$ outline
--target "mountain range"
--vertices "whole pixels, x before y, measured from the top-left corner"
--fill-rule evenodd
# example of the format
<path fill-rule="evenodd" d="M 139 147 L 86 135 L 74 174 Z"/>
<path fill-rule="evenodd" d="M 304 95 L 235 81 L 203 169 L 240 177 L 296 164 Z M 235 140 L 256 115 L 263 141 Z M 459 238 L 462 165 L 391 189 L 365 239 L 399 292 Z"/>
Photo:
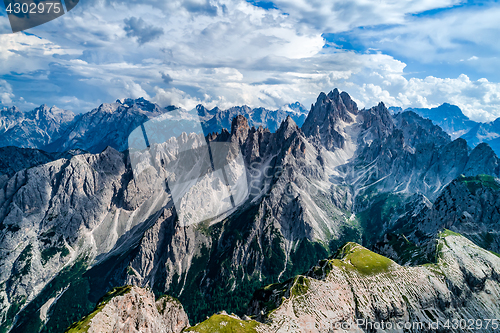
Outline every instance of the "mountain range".
<path fill-rule="evenodd" d="M 412 321 L 426 323 L 499 317 L 500 269 L 498 226 L 500 159 L 486 142 L 472 147 L 462 138 L 453 138 L 441 126 L 411 110 L 392 114 L 383 103 L 361 111 L 347 93 L 336 90 L 320 94 L 307 115 L 299 104 L 275 112 L 263 109 L 235 108 L 224 111 L 200 107 L 190 112 L 161 108 L 142 99 L 107 104 L 67 122 L 65 127 L 44 144 L 49 151 L 8 147 L 3 158 L 0 199 L 0 332 L 118 332 L 125 326 L 135 333 L 148 322 L 172 332 L 188 331 L 211 332 L 227 329 L 266 332 L 328 332 L 335 323 Z M 144 151 L 128 151 L 128 135 L 140 127 L 145 134 L 154 118 L 177 124 L 165 142 L 149 142 Z M 222 197 L 226 185 L 235 183 L 244 178 L 248 192 L 232 194 L 237 205 L 213 218 L 190 224 L 180 222 L 197 216 Z M 224 185 L 211 172 L 199 172 L 204 147 L 228 147 L 212 164 L 233 165 L 226 172 Z M 177 193 L 163 184 L 197 173 L 197 183 L 183 192 L 179 202 L 174 197 Z M 139 155 L 156 167 L 137 174 L 133 160 Z M 202 132 L 186 133 L 200 118 Z M 343 331 L 370 332 L 375 330 L 358 326 Z M 461 330 L 441 328 L 441 333 Z M 234 164 L 240 154 L 243 164 Z M 409 332 L 427 332 L 417 327 Z"/>
<path fill-rule="evenodd" d="M 13 146 L 24 148 L 35 148 L 50 152 L 62 152 L 78 149 L 98 154 L 108 146 L 122 152 L 128 148 L 127 139 L 133 130 L 148 120 L 163 115 L 168 116 L 169 112 L 180 109 L 173 106 L 163 108 L 142 98 L 132 99 L 118 100 L 114 103 L 105 103 L 87 113 L 80 114 L 76 116 L 70 111 L 59 109 L 55 107 L 49 108 L 45 105 L 25 113 L 15 107 L 1 109 L 0 114 L 0 147 Z M 170 135 L 177 136 L 184 131 L 188 133 L 194 129 L 190 127 L 191 120 L 195 119 L 203 124 L 203 129 L 206 135 L 213 132 L 218 132 L 223 128 L 229 129 L 232 119 L 237 115 L 243 115 L 248 119 L 251 126 L 268 128 L 272 131 L 276 130 L 278 125 L 289 115 L 299 124 L 303 123 L 307 115 L 307 111 L 299 102 L 285 106 L 278 110 L 273 111 L 262 108 L 252 109 L 248 106 L 234 107 L 227 110 L 216 108 L 209 110 L 200 105 L 194 110 L 178 113 L 186 120 L 180 128 Z"/>
<path fill-rule="evenodd" d="M 33 110 L 25 113 L 21 111 L 16 107 L 8 108 L 3 108 L 0 112 L 0 147 L 10 146 L 14 146 L 26 148 L 40 148 L 45 146 L 55 138 L 58 138 L 66 129 L 69 124 L 75 120 L 75 115 L 70 111 L 60 109 L 56 107 L 49 108 L 45 104 Z"/>
<path fill-rule="evenodd" d="M 470 120 L 467 116 L 465 116 L 459 107 L 445 103 L 435 108 L 409 108 L 404 111 L 412 111 L 425 118 L 432 120 L 434 124 L 438 125 L 454 139 L 460 137 L 466 140 L 469 145 L 474 148 L 479 144 L 483 142 L 488 143 L 493 150 L 498 154 L 500 153 L 500 117 L 494 121 L 483 123 Z M 402 108 L 392 107 L 390 109 L 392 113 L 403 112 Z"/>

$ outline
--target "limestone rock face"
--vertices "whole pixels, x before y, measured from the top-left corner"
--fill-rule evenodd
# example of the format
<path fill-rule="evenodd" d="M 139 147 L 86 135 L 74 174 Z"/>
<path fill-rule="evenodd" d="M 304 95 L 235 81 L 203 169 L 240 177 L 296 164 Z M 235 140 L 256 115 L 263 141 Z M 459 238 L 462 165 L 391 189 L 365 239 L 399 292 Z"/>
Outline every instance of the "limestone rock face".
<path fill-rule="evenodd" d="M 66 332 L 111 333 L 178 333 L 189 326 L 188 317 L 179 301 L 169 296 L 164 296 L 155 301 L 154 294 L 142 288 L 128 286 L 119 288 L 118 292 L 115 290 L 108 294 L 93 313 L 83 319 L 79 322 L 72 325 Z"/>
<path fill-rule="evenodd" d="M 239 144 L 241 144 L 247 140 L 249 130 L 248 121 L 244 116 L 240 115 L 238 115 L 238 116 L 234 118 L 231 124 L 231 134 L 236 137 L 237 141 L 238 139 Z"/>
<path fill-rule="evenodd" d="M 474 331 L 489 333 L 491 329 L 475 320 L 479 318 L 499 318 L 500 306 L 496 301 L 500 295 L 500 257 L 475 245 L 464 237 L 445 229 L 436 239 L 436 263 L 413 267 L 402 266 L 355 243 L 348 243 L 339 249 L 334 256 L 323 260 L 303 274 L 278 284 L 272 284 L 255 292 L 247 313 L 254 319 L 247 316 L 241 317 L 221 312 L 190 328 L 185 312 L 179 302 L 167 296 L 155 301 L 153 294 L 141 288 L 131 287 L 117 288 L 105 296 L 94 312 L 70 327 L 67 333 L 86 332 L 182 332 L 195 332 L 204 333 L 230 330 L 259 333 L 291 333 L 364 332 L 399 332 L 422 333 L 431 331 L 442 332 L 463 332 L 462 328 L 454 323 L 463 320 L 474 324 Z"/>
<path fill-rule="evenodd" d="M 342 134 L 339 127 L 343 127 L 343 124 L 348 124 L 353 122 L 354 118 L 358 111 L 356 103 L 352 101 L 347 93 L 340 94 L 337 88 L 327 95 L 323 93 L 320 94 L 316 102 L 312 107 L 310 112 L 304 123 L 302 130 L 306 136 L 314 138 L 314 141 L 322 145 L 329 150 L 333 150 L 337 148 L 345 148 L 345 138 Z"/>
<path fill-rule="evenodd" d="M 255 293 L 249 311 L 263 322 L 262 331 L 269 332 L 364 332 L 399 332 L 403 331 L 408 332 L 462 332 L 461 327 L 451 327 L 452 320 L 487 318 L 497 318 L 500 314 L 500 307 L 495 300 L 500 296 L 500 258 L 490 252 L 478 247 L 462 236 L 444 231 L 437 243 L 437 264 L 414 267 L 400 266 L 388 259 L 367 250 L 356 244 L 348 244 L 333 258 L 321 261 L 304 275 L 276 285 L 271 285 Z M 488 328 L 478 326 L 478 332 L 490 332 Z M 396 327 L 398 323 L 410 323 L 409 327 Z M 385 323 L 384 329 L 379 325 Z"/>
<path fill-rule="evenodd" d="M 472 240 L 483 248 L 496 252 L 500 252 L 500 214 L 498 210 L 500 206 L 500 179 L 485 174 L 470 177 L 461 176 L 444 188 L 439 197 L 431 204 L 418 207 L 411 216 L 403 216 L 396 224 L 400 225 L 393 233 L 405 233 L 409 239 L 420 245 L 426 244 L 438 232 L 444 228 L 457 232 Z"/>
<path fill-rule="evenodd" d="M 64 271 L 63 267 L 84 266 L 102 260 L 96 256 L 101 255 L 102 259 L 116 251 L 123 251 L 116 248 L 118 238 L 121 245 L 142 236 L 147 226 L 149 215 L 156 212 L 169 202 L 168 196 L 158 184 L 157 178 L 144 178 L 132 179 L 124 155 L 109 147 L 99 155 L 83 154 L 61 159 L 28 169 L 19 171 L 6 181 L 0 191 L 0 217 L 1 221 L 0 239 L 2 246 L 0 250 L 2 263 L 0 267 L 0 278 L 3 282 L 0 286 L 1 301 L 0 312 L 12 316 L 13 312 L 8 309 L 20 308 L 34 299 L 54 277 Z M 59 295 L 67 285 L 60 285 L 45 296 L 42 304 Z M 5 323 L 13 319 L 8 317 Z"/>

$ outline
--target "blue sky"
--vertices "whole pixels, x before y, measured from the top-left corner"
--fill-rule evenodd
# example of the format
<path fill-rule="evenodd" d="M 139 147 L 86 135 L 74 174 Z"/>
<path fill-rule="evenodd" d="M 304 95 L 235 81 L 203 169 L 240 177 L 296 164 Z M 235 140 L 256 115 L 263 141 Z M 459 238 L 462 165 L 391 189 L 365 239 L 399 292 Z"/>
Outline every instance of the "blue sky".
<path fill-rule="evenodd" d="M 80 0 L 79 4 L 69 13 L 53 21 L 22 33 L 9 33 L 8 21 L 3 7 L 0 14 L 0 105 L 15 105 L 26 111 L 44 103 L 79 112 L 88 111 L 102 103 L 130 97 L 144 97 L 163 106 L 174 104 L 189 109 L 200 103 L 210 107 L 217 105 L 224 108 L 243 104 L 275 108 L 298 100 L 308 107 L 322 91 L 329 91 L 336 87 L 351 94 L 361 107 L 371 107 L 379 102 L 402 107 L 433 107 L 446 102 L 458 105 L 474 120 L 487 121 L 500 117 L 500 43 L 495 42 L 500 33 L 500 4 L 496 1 L 422 0 L 277 0 L 273 1 L 243 0 Z"/>

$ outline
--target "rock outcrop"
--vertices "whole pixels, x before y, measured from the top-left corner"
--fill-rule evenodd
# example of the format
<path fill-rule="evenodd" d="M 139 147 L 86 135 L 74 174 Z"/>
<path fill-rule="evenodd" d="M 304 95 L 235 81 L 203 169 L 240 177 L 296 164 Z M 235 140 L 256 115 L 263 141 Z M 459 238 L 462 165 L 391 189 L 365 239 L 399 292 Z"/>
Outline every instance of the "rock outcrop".
<path fill-rule="evenodd" d="M 252 109 L 247 106 L 232 107 L 226 110 L 222 110 L 216 107 L 211 110 L 206 109 L 203 105 L 199 105 L 195 108 L 203 124 L 204 134 L 220 132 L 223 128 L 230 131 L 232 120 L 239 115 L 243 116 L 248 120 L 249 126 L 257 128 L 261 127 L 269 129 L 271 132 L 275 132 L 283 120 L 289 115 L 293 120 L 301 126 L 305 121 L 308 111 L 299 103 L 297 102 L 286 106 L 277 110 L 270 110 L 263 108 L 256 108 Z"/>
<path fill-rule="evenodd" d="M 294 333 L 361 332 L 398 332 L 421 333 L 433 331 L 438 332 L 464 332 L 463 325 L 480 332 L 490 332 L 493 322 L 500 314 L 500 306 L 496 302 L 500 294 L 500 257 L 475 245 L 464 237 L 445 229 L 435 240 L 436 256 L 435 263 L 414 267 L 402 266 L 355 243 L 348 243 L 341 247 L 334 256 L 323 260 L 303 274 L 278 284 L 272 284 L 256 291 L 250 303 L 247 316 L 240 317 L 223 311 L 190 328 L 187 317 L 179 302 L 167 296 L 155 301 L 151 293 L 140 288 L 132 287 L 116 288 L 102 299 L 92 313 L 70 327 L 66 332 L 181 332 L 209 333 L 214 332 Z"/>
<path fill-rule="evenodd" d="M 130 286 L 124 286 L 126 287 L 116 288 L 104 296 L 93 312 L 68 328 L 67 333 L 164 333 L 179 333 L 189 326 L 188 317 L 179 301 L 169 296 L 164 296 L 156 300 L 154 294 L 144 289 Z"/>
<path fill-rule="evenodd" d="M 395 223 L 395 227 L 390 231 L 395 234 L 405 234 L 408 239 L 418 245 L 423 247 L 440 230 L 446 228 L 463 235 L 488 250 L 500 253 L 500 213 L 498 209 L 500 205 L 500 179 L 485 174 L 466 177 L 462 175 L 447 186 L 433 203 L 425 206 L 419 206 L 420 210 L 411 215 L 403 216 Z"/>
<path fill-rule="evenodd" d="M 349 243 L 340 249 L 335 257 L 321 261 L 304 275 L 298 276 L 281 284 L 270 285 L 256 292 L 250 306 L 250 313 L 264 323 L 260 328 L 265 332 L 372 332 L 464 332 L 463 328 L 453 323 L 462 321 L 474 323 L 474 331 L 487 332 L 492 330 L 481 323 L 476 324 L 477 318 L 498 318 L 500 310 L 496 300 L 500 295 L 500 257 L 477 246 L 462 236 L 445 230 L 437 240 L 437 263 L 415 267 L 400 266 L 390 260 L 353 243 Z"/>

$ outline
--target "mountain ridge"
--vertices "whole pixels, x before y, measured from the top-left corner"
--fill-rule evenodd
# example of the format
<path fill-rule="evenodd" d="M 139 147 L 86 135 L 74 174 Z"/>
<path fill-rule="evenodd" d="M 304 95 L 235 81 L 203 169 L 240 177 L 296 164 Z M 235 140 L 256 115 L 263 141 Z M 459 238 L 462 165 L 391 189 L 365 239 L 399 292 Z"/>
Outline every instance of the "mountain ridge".
<path fill-rule="evenodd" d="M 70 111 L 63 110 L 56 107 L 48 108 L 46 104 L 27 112 L 20 111 L 17 107 L 0 109 L 0 146 L 16 146 L 20 148 L 35 148 L 50 152 L 61 152 L 78 149 L 95 153 L 100 153 L 105 147 L 110 146 L 117 150 L 122 151 L 127 149 L 127 138 L 134 129 L 148 120 L 179 109 L 174 106 L 162 108 L 156 104 L 150 102 L 141 97 L 137 99 L 130 99 L 118 100 L 114 103 L 104 103 L 89 112 L 75 115 Z M 296 102 L 285 106 L 277 110 L 269 110 L 262 108 L 251 108 L 247 106 L 236 106 L 223 111 L 217 107 L 211 110 L 205 109 L 201 104 L 195 107 L 206 135 L 220 131 L 224 128 L 229 130 L 232 119 L 239 114 L 245 115 L 251 126 L 268 128 L 274 132 L 278 124 L 289 115 L 293 117 L 296 122 L 302 124 L 307 115 L 307 111 L 300 103 Z M 187 117 L 197 116 L 193 112 L 183 110 Z M 38 133 L 34 138 L 27 133 Z M 16 138 L 13 142 L 10 138 Z"/>
<path fill-rule="evenodd" d="M 483 142 L 488 143 L 498 155 L 500 152 L 500 118 L 490 122 L 477 122 L 472 120 L 465 116 L 459 107 L 448 103 L 444 103 L 436 108 L 407 108 L 404 111 L 412 111 L 423 117 L 431 120 L 435 124 L 439 126 L 444 130 L 454 139 L 459 137 L 465 139 L 472 148 Z M 403 112 L 402 108 L 392 107 L 389 109 L 394 113 L 398 113 Z"/>
<path fill-rule="evenodd" d="M 484 315 L 496 318 L 500 312 L 498 307 L 488 308 L 487 304 L 500 295 L 500 283 L 497 278 L 500 268 L 500 256 L 481 249 L 459 234 L 444 229 L 435 239 L 435 262 L 413 267 L 401 266 L 389 259 L 372 252 L 356 243 L 349 242 L 340 247 L 334 256 L 322 260 L 302 274 L 281 283 L 268 285 L 255 291 L 248 308 L 248 314 L 241 317 L 222 311 L 191 327 L 185 320 L 177 321 L 179 330 L 186 332 L 295 332 L 329 332 L 333 329 L 342 332 L 371 332 L 380 328 L 387 332 L 400 332 L 403 328 L 407 332 L 461 332 L 460 325 L 453 324 L 457 319 L 473 320 L 475 326 L 477 316 Z M 90 332 L 114 320 L 115 311 L 108 311 L 113 319 L 97 320 L 93 318 L 95 312 L 72 325 L 66 332 L 78 332 L 74 329 L 85 322 Z M 113 297 L 113 291 L 105 296 L 116 304 L 123 301 L 123 296 Z M 481 323 L 474 327 L 478 332 L 490 332 Z M 480 268 L 470 271 L 472 263 L 481 259 Z M 135 313 L 129 310 L 128 315 L 137 321 L 142 321 Z M 145 294 L 140 288 L 133 287 L 134 293 Z M 180 312 L 173 317 L 186 316 L 179 304 Z M 137 307 L 148 308 L 141 301 Z M 140 332 L 132 328 L 131 332 Z M 158 302 L 166 297 L 160 297 Z"/>
<path fill-rule="evenodd" d="M 290 116 L 285 119 L 274 133 L 261 127 L 251 127 L 244 116 L 233 118 L 230 131 L 224 130 L 209 135 L 184 133 L 164 143 L 152 143 L 148 150 L 135 152 L 147 156 L 159 168 L 136 176 L 133 172 L 129 152 L 121 153 L 110 147 L 97 154 L 81 154 L 18 171 L 5 182 L 0 193 L 0 233 L 2 257 L 0 293 L 2 300 L 0 311 L 6 319 L 1 327 L 8 329 L 16 316 L 14 331 L 51 331 L 71 323 L 93 309 L 98 299 L 113 287 L 129 284 L 151 288 L 155 294 L 170 294 L 180 299 L 193 324 L 222 309 L 242 314 L 243 304 L 251 299 L 253 291 L 266 284 L 283 281 L 302 273 L 337 250 L 345 241 L 354 241 L 369 247 L 381 240 L 401 215 L 418 213 L 432 201 L 459 175 L 489 174 L 498 178 L 498 157 L 485 143 L 471 151 L 464 139 L 451 140 L 449 135 L 420 116 L 410 112 L 392 116 L 383 103 L 369 109 L 359 110 L 347 94 L 335 91 L 321 94 L 301 129 Z M 235 152 L 240 151 L 246 169 L 228 173 L 231 182 L 245 171 L 249 188 L 242 205 L 217 218 L 192 225 L 180 223 L 180 217 L 190 218 L 204 209 L 202 201 L 220 198 L 221 188 L 208 172 L 201 175 L 199 186 L 185 193 L 186 205 L 180 210 L 173 204 L 172 195 L 162 187 L 168 177 L 181 176 L 190 170 L 175 168 L 179 156 L 202 157 L 202 148 L 207 143 L 224 143 L 229 149 L 221 159 L 234 160 Z M 44 306 L 49 309 L 44 317 L 39 310 Z"/>

